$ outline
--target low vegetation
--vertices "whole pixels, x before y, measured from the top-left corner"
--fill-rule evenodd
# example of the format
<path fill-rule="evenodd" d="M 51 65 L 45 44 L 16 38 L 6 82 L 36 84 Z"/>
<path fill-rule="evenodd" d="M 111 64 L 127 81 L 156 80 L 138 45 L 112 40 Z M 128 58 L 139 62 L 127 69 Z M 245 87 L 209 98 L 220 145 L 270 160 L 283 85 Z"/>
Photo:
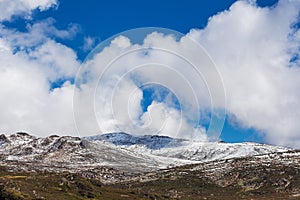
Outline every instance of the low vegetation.
<path fill-rule="evenodd" d="M 0 199 L 14 200 L 33 199 L 58 199 L 62 200 L 75 199 L 81 200 L 88 199 L 162 199 L 218 199 L 222 200 L 247 199 L 260 199 L 264 200 L 275 199 L 300 199 L 300 169 L 294 165 L 288 165 L 258 164 L 246 158 L 232 160 L 229 166 L 222 168 L 228 161 L 218 163 L 220 170 L 209 171 L 205 170 L 206 164 L 189 165 L 150 173 L 146 173 L 125 181 L 112 184 L 103 184 L 99 180 L 84 177 L 78 174 L 67 173 L 31 172 L 13 172 L 7 168 L 3 167 L 0 168 Z M 230 166 L 236 166 L 231 168 Z"/>

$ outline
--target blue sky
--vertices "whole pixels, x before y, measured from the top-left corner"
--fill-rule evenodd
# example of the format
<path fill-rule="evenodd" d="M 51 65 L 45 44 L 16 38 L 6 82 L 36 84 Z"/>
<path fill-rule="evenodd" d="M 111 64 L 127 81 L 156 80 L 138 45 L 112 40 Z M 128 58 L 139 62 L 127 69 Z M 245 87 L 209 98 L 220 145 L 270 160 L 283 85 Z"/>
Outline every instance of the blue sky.
<path fill-rule="evenodd" d="M 45 80 L 45 84 L 50 83 L 49 99 L 53 98 L 56 102 L 63 98 L 56 94 L 60 92 L 62 96 L 73 86 L 77 67 L 82 63 L 93 47 L 112 36 L 126 30 L 143 27 L 162 27 L 189 34 L 203 45 L 208 51 L 224 73 L 225 81 L 229 86 L 228 95 L 229 100 L 228 117 L 225 122 L 221 139 L 228 142 L 252 141 L 297 146 L 294 141 L 300 141 L 300 137 L 296 133 L 297 127 L 294 122 L 298 114 L 292 115 L 288 114 L 292 110 L 297 110 L 297 106 L 294 100 L 298 98 L 296 78 L 291 77 L 299 72 L 290 72 L 278 73 L 274 66 L 285 65 L 291 66 L 299 65 L 297 57 L 299 52 L 297 34 L 298 28 L 292 29 L 291 26 L 297 26 L 291 12 L 284 10 L 287 14 L 283 16 L 272 7 L 277 7 L 277 0 L 257 0 L 256 4 L 249 0 L 247 4 L 239 3 L 234 0 L 208 1 L 189 0 L 183 1 L 160 0 L 146 1 L 100 1 L 90 0 L 80 1 L 68 0 L 59 0 L 56 6 L 51 7 L 57 0 L 46 0 L 50 4 L 37 6 L 33 4 L 25 11 L 19 12 L 23 7 L 13 3 L 16 8 L 14 13 L 0 15 L 1 24 L 0 31 L 0 49 L 3 39 L 3 44 L 8 44 L 7 49 L 11 48 L 13 60 L 28 56 L 27 64 L 34 60 L 36 65 L 47 66 L 45 71 L 37 73 L 47 73 L 42 77 L 35 77 L 30 79 Z M 146 111 L 153 101 L 164 102 L 167 91 L 158 87 L 156 89 L 142 88 L 144 98 L 141 102 L 142 110 Z M 21 122 L 27 114 L 26 106 L 20 106 L 21 110 L 14 112 Z M 59 120 L 57 127 L 54 131 L 64 130 L 65 125 Z M 49 115 L 44 113 L 38 108 L 33 107 L 38 116 Z M 252 23 L 248 28 L 249 34 L 240 27 Z M 291 80 L 284 85 L 273 80 Z M 174 107 L 179 110 L 178 99 L 174 99 Z M 290 40 L 271 46 L 278 41 L 282 41 L 282 37 Z M 34 130 L 29 122 L 24 130 Z M 227 58 L 235 59 L 228 68 Z M 291 9 L 283 3 L 278 9 Z M 91 39 L 91 46 L 85 47 L 87 39 Z M 252 71 L 248 71 L 247 65 L 255 66 Z M 10 66 L 13 61 L 8 61 L 2 66 Z M 26 43 L 26 39 L 31 38 L 32 45 Z M 277 27 L 287 27 L 276 31 L 272 32 Z M 3 114 L 3 119 L 8 119 L 10 115 Z M 67 67 L 61 67 L 62 63 L 69 63 Z M 230 92 L 230 87 L 235 87 L 235 92 Z M 59 111 L 64 103 L 59 107 L 52 105 Z M 280 134 L 284 131 L 288 132 L 287 136 Z M 239 47 L 244 54 L 234 57 L 240 53 Z M 252 80 L 256 80 L 260 84 L 255 85 Z M 238 70 L 240 63 L 244 68 Z M 226 49 L 222 49 L 223 45 L 223 38 Z M 251 103 L 244 104 L 249 98 Z M 229 12 L 223 12 L 233 6 Z M 258 45 L 265 42 L 267 45 L 262 46 Z M 226 82 L 226 77 L 233 80 Z M 46 100 L 37 99 L 38 103 Z M 236 16 L 242 15 L 240 21 Z M 40 33 L 30 31 L 42 30 Z M 293 62 L 284 63 L 286 59 Z M 2 93 L 8 96 L 15 94 Z M 0 11 L 4 8 L 0 3 Z M 266 108 L 265 112 L 261 112 L 262 108 Z M 224 61 L 222 53 L 226 54 Z M 266 119 L 260 120 L 260 115 Z M 67 51 L 66 55 L 59 55 Z M 257 51 L 262 54 L 256 55 Z M 246 61 L 249 57 L 250 63 Z M 261 22 L 266 24 L 261 26 Z M 269 101 L 275 99 L 273 103 Z M 203 124 L 206 128 L 208 124 Z M 28 38 L 27 33 L 31 34 Z M 34 2 L 29 0 L 25 2 Z M 21 93 L 19 97 L 23 97 Z"/>
<path fill-rule="evenodd" d="M 186 34 L 192 28 L 201 28 L 205 27 L 209 18 L 214 15 L 229 8 L 236 0 L 206 1 L 189 0 L 176 2 L 169 0 L 162 1 L 158 0 L 148 1 L 142 1 L 132 0 L 128 1 L 116 0 L 99 2 L 94 0 L 77 1 L 67 0 L 60 0 L 58 9 L 50 9 L 43 12 L 34 11 L 33 21 L 38 21 L 50 17 L 55 19 L 57 28 L 66 28 L 70 23 L 74 23 L 80 25 L 80 30 L 76 37 L 71 40 L 61 40 L 61 42 L 77 50 L 78 56 L 82 61 L 89 54 L 81 49 L 83 37 L 89 36 L 94 37 L 100 42 L 116 34 L 130 29 L 144 27 L 161 27 L 175 30 Z M 28 21 L 18 17 L 15 21 L 7 22 L 7 25 L 15 27 L 19 30 L 24 30 Z M 278 0 L 258 0 L 257 4 L 261 6 L 273 6 Z"/>

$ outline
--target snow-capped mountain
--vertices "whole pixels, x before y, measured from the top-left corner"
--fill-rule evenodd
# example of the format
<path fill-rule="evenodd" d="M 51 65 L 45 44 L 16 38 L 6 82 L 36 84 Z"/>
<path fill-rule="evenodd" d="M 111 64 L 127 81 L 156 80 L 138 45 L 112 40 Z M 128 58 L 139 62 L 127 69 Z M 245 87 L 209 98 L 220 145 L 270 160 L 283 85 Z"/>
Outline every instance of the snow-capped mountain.
<path fill-rule="evenodd" d="M 34 163 L 42 168 L 46 168 L 49 166 L 57 167 L 58 166 L 64 169 L 74 170 L 82 168 L 89 169 L 95 167 L 110 167 L 119 170 L 131 172 L 135 172 L 150 171 L 188 164 L 205 162 L 226 159 L 267 154 L 278 152 L 284 152 L 289 150 L 288 148 L 252 143 L 239 143 L 235 144 L 212 142 L 206 142 L 192 141 L 181 139 L 176 139 L 164 136 L 135 136 L 125 133 L 112 133 L 81 138 L 77 137 L 53 135 L 45 138 L 38 138 L 25 133 L 18 133 L 10 135 L 0 135 L 0 151 L 2 164 L 18 162 L 29 163 Z"/>
<path fill-rule="evenodd" d="M 139 136 L 135 136 L 122 132 L 118 132 L 120 133 L 111 133 L 86 137 L 84 138 L 90 141 L 106 141 L 112 143 L 116 145 L 128 146 L 135 145 L 144 146 L 149 149 L 153 149 L 156 150 L 164 148 L 168 148 L 173 147 L 182 146 L 184 141 L 188 141 L 184 139 L 177 139 L 166 136 L 150 135 Z"/>
<path fill-rule="evenodd" d="M 132 152 L 148 155 L 157 156 L 165 158 L 174 158 L 186 161 L 191 161 L 204 162 L 216 160 L 258 155 L 271 153 L 274 152 L 281 152 L 289 150 L 287 148 L 255 143 L 233 143 L 211 142 L 190 141 L 190 140 L 172 138 L 165 136 L 152 135 L 138 136 L 134 136 L 122 132 L 118 133 L 112 133 L 106 134 L 87 137 L 85 139 L 92 142 L 96 142 L 99 144 L 106 142 L 119 146 Z"/>

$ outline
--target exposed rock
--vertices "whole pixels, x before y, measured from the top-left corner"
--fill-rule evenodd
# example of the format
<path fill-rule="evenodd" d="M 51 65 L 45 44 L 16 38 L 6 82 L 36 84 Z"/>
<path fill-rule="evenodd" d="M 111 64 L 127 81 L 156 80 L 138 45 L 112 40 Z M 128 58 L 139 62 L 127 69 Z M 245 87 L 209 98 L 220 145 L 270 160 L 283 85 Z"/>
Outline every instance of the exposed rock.
<path fill-rule="evenodd" d="M 1 134 L 0 137 L 0 144 L 4 143 L 9 142 L 9 141 L 5 134 Z"/>

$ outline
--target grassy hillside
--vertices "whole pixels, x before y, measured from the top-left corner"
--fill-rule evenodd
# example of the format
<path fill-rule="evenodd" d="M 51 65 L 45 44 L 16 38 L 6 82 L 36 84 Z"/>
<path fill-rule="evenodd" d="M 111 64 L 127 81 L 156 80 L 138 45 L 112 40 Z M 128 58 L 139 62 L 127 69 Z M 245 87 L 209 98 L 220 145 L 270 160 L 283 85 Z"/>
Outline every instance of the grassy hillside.
<path fill-rule="evenodd" d="M 300 169 L 292 165 L 281 166 L 275 165 L 255 165 L 245 159 L 237 159 L 231 164 L 238 167 L 232 168 L 225 173 L 221 173 L 217 170 L 207 173 L 200 167 L 205 167 L 205 164 L 201 165 L 188 165 L 181 167 L 141 175 L 129 181 L 108 185 L 103 184 L 98 180 L 85 178 L 77 174 L 66 173 L 28 172 L 12 172 L 4 167 L 0 167 L 0 199 L 16 200 L 29 199 L 57 199 L 61 200 L 76 199 L 80 200 L 87 199 L 174 199 L 218 199 L 222 200 L 247 199 L 260 199 L 264 200 L 275 199 L 300 199 Z"/>

